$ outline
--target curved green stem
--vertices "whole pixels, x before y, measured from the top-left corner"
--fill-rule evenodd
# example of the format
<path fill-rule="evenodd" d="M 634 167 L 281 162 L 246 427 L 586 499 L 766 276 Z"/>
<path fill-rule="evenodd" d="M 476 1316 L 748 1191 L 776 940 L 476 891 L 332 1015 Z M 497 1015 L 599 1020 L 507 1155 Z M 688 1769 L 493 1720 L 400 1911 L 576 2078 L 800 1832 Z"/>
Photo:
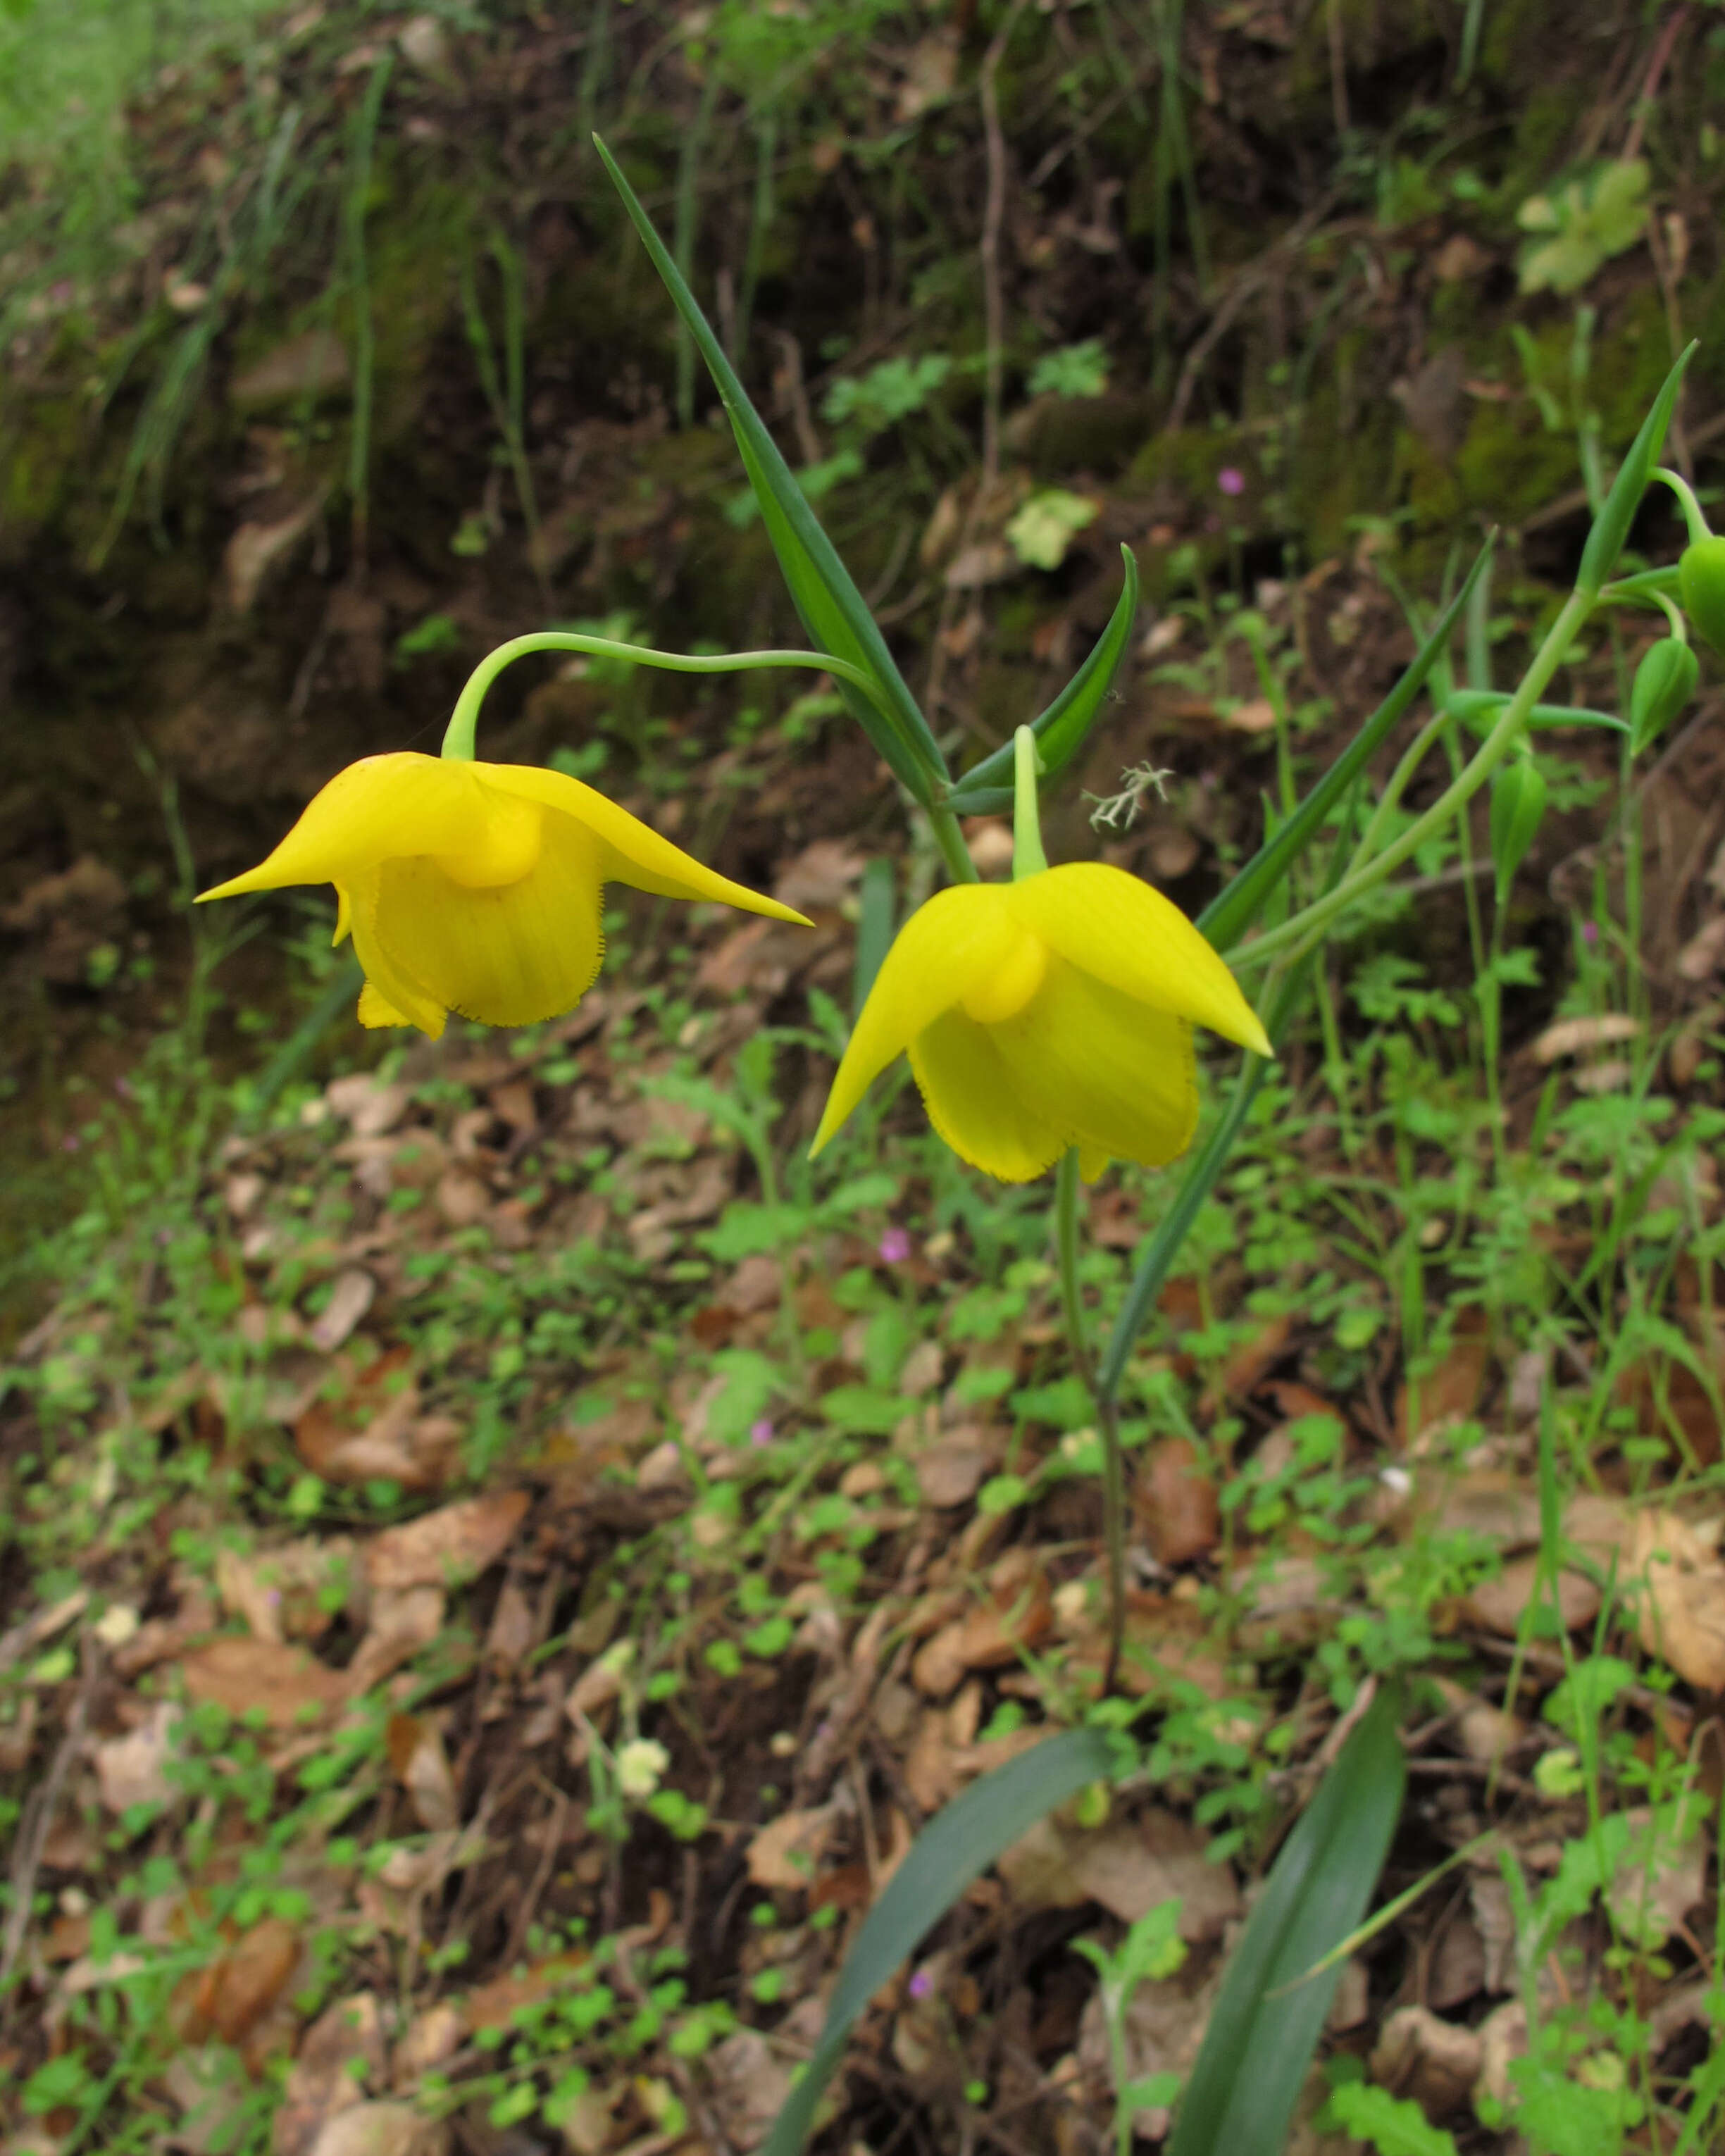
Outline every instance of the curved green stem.
<path fill-rule="evenodd" d="M 480 706 L 496 675 L 516 659 L 539 651 L 562 651 L 617 659 L 682 673 L 717 674 L 762 667 L 805 667 L 846 680 L 874 699 L 875 684 L 862 669 L 831 654 L 791 649 L 772 649 L 701 655 L 670 653 L 573 631 L 543 631 L 516 637 L 495 648 L 474 670 L 459 695 L 445 733 L 440 754 L 445 758 L 471 761 L 475 757 L 475 733 Z"/>
<path fill-rule="evenodd" d="M 1116 1687 L 1122 1649 L 1125 1614 L 1125 1474 L 1113 1396 L 1099 1387 L 1093 1359 L 1086 1337 L 1078 1270 L 1079 1154 L 1070 1147 L 1060 1158 L 1056 1172 L 1055 1218 L 1060 1278 L 1068 1345 L 1075 1372 L 1089 1392 L 1096 1409 L 1104 1459 L 1103 1503 L 1107 1580 L 1106 1645 L 1100 1695 L 1108 1697 Z"/>
<path fill-rule="evenodd" d="M 1286 921 L 1236 949 L 1230 960 L 1236 967 L 1271 957 L 1292 946 L 1301 946 L 1379 884 L 1450 819 L 1481 786 L 1519 739 L 1532 711 L 1595 603 L 1592 594 L 1576 590 L 1561 609 L 1521 682 L 1491 730 L 1459 776 L 1433 805 L 1420 815 L 1392 842 L 1368 860 L 1357 856 L 1355 867 L 1332 890 Z"/>
<path fill-rule="evenodd" d="M 1712 536 L 1702 508 L 1690 485 L 1681 475 L 1666 466 L 1654 467 L 1650 477 L 1663 481 L 1676 495 L 1684 515 L 1691 543 L 1696 543 Z"/>

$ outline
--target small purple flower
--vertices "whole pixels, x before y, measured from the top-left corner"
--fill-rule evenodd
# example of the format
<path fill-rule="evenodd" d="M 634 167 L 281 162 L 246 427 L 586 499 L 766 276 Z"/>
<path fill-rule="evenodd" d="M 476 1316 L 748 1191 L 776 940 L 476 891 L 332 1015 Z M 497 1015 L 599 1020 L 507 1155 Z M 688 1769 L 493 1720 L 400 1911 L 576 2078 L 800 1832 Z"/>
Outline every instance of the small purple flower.
<path fill-rule="evenodd" d="M 932 1974 L 926 1968 L 915 1970 L 909 1981 L 908 1989 L 911 1997 L 920 2001 L 927 1997 L 933 1988 Z"/>
<path fill-rule="evenodd" d="M 1245 476 L 1239 469 L 1230 466 L 1224 466 L 1218 472 L 1216 483 L 1219 490 L 1231 498 L 1243 494 L 1246 484 Z"/>
<path fill-rule="evenodd" d="M 770 1419 L 762 1418 L 752 1424 L 749 1432 L 750 1443 L 756 1447 L 765 1447 L 773 1442 L 774 1427 Z"/>
<path fill-rule="evenodd" d="M 1599 935 L 1598 924 L 1591 920 L 1582 924 L 1581 932 L 1582 941 L 1590 947 L 1597 943 Z"/>
<path fill-rule="evenodd" d="M 890 1265 L 901 1264 L 910 1257 L 911 1251 L 911 1240 L 906 1231 L 901 1228 L 894 1227 L 885 1229 L 878 1246 L 878 1255 L 882 1261 Z"/>
<path fill-rule="evenodd" d="M 68 1153 L 76 1153 L 80 1148 L 80 1140 L 75 1134 L 69 1132 L 64 1135 L 60 1142 L 60 1151 Z"/>

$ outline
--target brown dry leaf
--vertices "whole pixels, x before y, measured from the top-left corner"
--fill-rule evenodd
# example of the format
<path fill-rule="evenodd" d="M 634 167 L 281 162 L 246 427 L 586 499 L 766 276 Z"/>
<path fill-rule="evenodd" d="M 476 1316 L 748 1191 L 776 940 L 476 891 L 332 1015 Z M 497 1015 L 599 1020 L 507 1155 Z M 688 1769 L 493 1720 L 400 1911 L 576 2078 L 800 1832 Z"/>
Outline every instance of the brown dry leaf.
<path fill-rule="evenodd" d="M 1163 1565 L 1175 1566 L 1208 1553 L 1215 1546 L 1219 1532 L 1219 1501 L 1215 1484 L 1206 1472 L 1196 1446 L 1186 1437 L 1176 1436 L 1160 1440 L 1153 1449 L 1136 1491 L 1137 1510 L 1155 1558 Z"/>
<path fill-rule="evenodd" d="M 1445 2021 L 1422 2005 L 1396 2009 L 1386 2020 L 1370 2057 L 1371 2078 L 1396 2096 L 1416 2102 L 1431 2121 L 1440 2122 L 1458 2112 L 1468 2099 L 1482 2069 L 1484 2054 L 1479 2031 Z"/>
<path fill-rule="evenodd" d="M 239 525 L 230 536 L 223 553 L 221 583 L 228 608 L 238 616 L 249 613 L 270 575 L 284 564 L 300 542 L 308 536 L 323 505 L 324 493 L 321 490 L 283 516 L 269 521 L 254 521 Z"/>
<path fill-rule="evenodd" d="M 924 1643 L 912 1663 L 912 1681 L 927 1697 L 941 1697 L 953 1691 L 970 1671 L 1003 1666 L 1018 1661 L 1021 1649 L 1038 1646 L 1051 1628 L 1051 1606 L 1047 1582 L 1036 1552 L 1017 1548 L 1004 1555 L 991 1569 L 986 1596 Z"/>
<path fill-rule="evenodd" d="M 1163 2072 L 1173 2072 L 1183 2078 L 1194 2065 L 1210 2013 L 1216 1979 L 1214 1974 L 1205 1982 L 1189 1966 L 1172 1979 L 1142 1982 L 1132 1991 L 1122 2022 L 1127 2081 L 1141 2082 Z M 1111 2048 L 1099 1989 L 1091 1992 L 1082 2013 L 1077 2049 L 1077 2061 L 1091 2087 L 1111 2087 L 1113 2077 Z M 1135 2133 L 1158 2143 L 1168 2137 L 1171 2113 L 1167 2107 L 1138 2110 L 1132 2118 Z"/>
<path fill-rule="evenodd" d="M 332 1620 L 330 1591 L 346 1589 L 353 1549 L 351 1537 L 337 1536 L 321 1539 L 307 1537 L 285 1545 L 244 1554 L 225 1545 L 217 1553 L 216 1585 L 221 1604 L 228 1614 L 243 1619 L 254 1637 L 279 1645 L 291 1638 L 316 1639 L 327 1630 Z"/>
<path fill-rule="evenodd" d="M 242 2044 L 285 1992 L 300 1964 L 302 1941 L 297 1927 L 272 1916 L 248 1928 L 205 1969 L 183 1979 L 175 1990 L 169 2016 L 182 2043 L 200 2044 L 214 2038 L 231 2045 Z"/>
<path fill-rule="evenodd" d="M 1642 1582 L 1637 1614 L 1639 1635 L 1645 1650 L 1661 1657 L 1684 1680 L 1702 1688 L 1716 1691 L 1725 1686 L 1725 1568 L 1711 1542 L 1673 1513 L 1642 1513 L 1636 1519 L 1623 1583 Z"/>
<path fill-rule="evenodd" d="M 1219 1388 L 1224 1394 L 1241 1399 L 1255 1392 L 1287 1351 L 1295 1323 L 1291 1313 L 1282 1313 L 1267 1321 L 1255 1334 L 1233 1349 L 1219 1373 Z"/>
<path fill-rule="evenodd" d="M 1701 1902 L 1706 1892 L 1708 1842 L 1704 1804 L 1693 1796 L 1673 1820 L 1658 1820 L 1651 1807 L 1636 1807 L 1624 1815 L 1632 1833 L 1629 1851 L 1605 1896 L 1620 1930 L 1650 1951 L 1657 1951 L 1682 1928 L 1689 1912 Z"/>
<path fill-rule="evenodd" d="M 417 2014 L 394 2047 L 391 2064 L 391 2085 L 398 2093 L 412 2091 L 425 2074 L 439 2067 L 459 2049 L 466 2035 L 465 2010 L 449 2001 L 442 2000 Z"/>
<path fill-rule="evenodd" d="M 964 1785 L 965 1775 L 951 1728 L 947 1709 L 932 1705 L 922 1709 L 914 1736 L 902 1758 L 901 1769 L 906 1786 L 925 1816 L 938 1811 Z"/>
<path fill-rule="evenodd" d="M 219 1638 L 184 1657 L 181 1666 L 187 1691 L 195 1700 L 216 1703 L 237 1717 L 260 1709 L 270 1727 L 285 1728 L 327 1712 L 347 1697 L 347 1681 L 301 1648 L 249 1638 Z"/>
<path fill-rule="evenodd" d="M 523 1970 L 498 1977 L 470 1992 L 461 2007 L 464 2031 L 470 2036 L 488 2030 L 509 2028 L 520 2009 L 533 2005 L 568 1987 L 572 1979 L 590 1964 L 591 1956 L 583 1952 L 567 1952 L 546 1958 Z"/>
<path fill-rule="evenodd" d="M 1224 1697 L 1230 1690 L 1229 1671 L 1209 1620 L 1194 1604 L 1174 1596 L 1135 1590 L 1128 1594 L 1120 1676 L 1122 1690 L 1136 1697 L 1150 1697 L 1180 1684 L 1194 1684 L 1213 1700 Z M 1073 1642 L 1067 1671 L 1073 1681 L 1095 1686 L 1100 1680 L 1106 1640 L 1101 1625 L 1086 1627 Z"/>
<path fill-rule="evenodd" d="M 1537 1062 L 1548 1065 L 1564 1057 L 1602 1046 L 1624 1043 L 1638 1038 L 1644 1030 L 1640 1021 L 1626 1014 L 1604 1014 L 1558 1021 L 1546 1029 L 1532 1043 L 1532 1052 Z"/>
<path fill-rule="evenodd" d="M 418 1385 L 408 1374 L 408 1350 L 397 1348 L 377 1359 L 342 1398 L 334 1402 L 314 1396 L 293 1420 L 295 1448 L 307 1467 L 325 1481 L 348 1486 L 378 1480 L 397 1481 L 407 1491 L 418 1492 L 441 1487 L 454 1468 L 460 1436 L 460 1426 L 448 1416 L 422 1414 Z"/>
<path fill-rule="evenodd" d="M 915 1465 L 919 1490 L 927 1502 L 942 1509 L 968 1503 L 987 1477 L 999 1458 L 999 1447 L 979 1428 L 969 1428 L 949 1433 L 917 1455 Z"/>
<path fill-rule="evenodd" d="M 451 2146 L 447 2124 L 423 2118 L 413 2106 L 393 2100 L 367 2101 L 336 2114 L 324 2125 L 307 2156 L 447 2156 Z"/>
<path fill-rule="evenodd" d="M 835 1822 L 831 1805 L 816 1809 L 788 1811 L 758 1830 L 750 1841 L 747 1854 L 747 1872 L 753 1883 L 762 1887 L 806 1892 L 832 1840 Z"/>
<path fill-rule="evenodd" d="M 1276 708 L 1268 698 L 1260 696 L 1239 703 L 1224 715 L 1223 722 L 1230 730 L 1249 735 L 1259 735 L 1273 730 L 1276 723 Z"/>
<path fill-rule="evenodd" d="M 538 1621 L 532 1604 L 516 1579 L 506 1579 L 500 1594 L 487 1634 L 485 1651 L 486 1661 L 500 1671 L 512 1671 L 519 1667 L 537 1644 Z"/>
<path fill-rule="evenodd" d="M 332 2004 L 307 2029 L 289 2072 L 272 2128 L 272 2156 L 306 2156 L 327 2119 L 360 2103 L 367 2084 L 375 2086 L 383 2073 L 385 2056 L 381 2015 L 375 1994 L 362 1992 Z"/>
<path fill-rule="evenodd" d="M 386 1748 L 391 1768 L 405 1789 L 422 1828 L 433 1834 L 448 1831 L 459 1824 L 459 1800 L 439 1724 L 431 1717 L 399 1712 L 390 1717 L 386 1730 Z"/>
<path fill-rule="evenodd" d="M 349 1124 L 355 1137 L 367 1137 L 381 1136 L 393 1131 L 404 1116 L 411 1097 L 408 1086 L 382 1081 L 369 1073 L 356 1073 L 335 1079 L 326 1086 L 323 1099 L 330 1109 Z"/>
<path fill-rule="evenodd" d="M 531 1501 L 528 1491 L 496 1491 L 454 1503 L 413 1521 L 382 1531 L 369 1543 L 365 1554 L 367 1574 L 374 1589 L 398 1590 L 413 1587 L 457 1585 L 475 1578 L 504 1554 L 528 1511 Z"/>
<path fill-rule="evenodd" d="M 773 895 L 782 903 L 806 914 L 841 909 L 860 878 L 866 861 L 864 854 L 848 840 L 824 837 L 813 841 L 778 870 L 773 886 Z"/>
<path fill-rule="evenodd" d="M 1205 1861 L 1206 1839 L 1194 1828 L 1169 1811 L 1153 1808 L 1137 1819 L 1120 1819 L 1089 1832 L 1065 1824 L 1057 1815 L 1044 1818 L 1002 1855 L 998 1867 L 1021 1909 L 1072 1907 L 1093 1900 L 1129 1924 L 1166 1901 L 1181 1898 L 1180 1936 L 1192 1944 L 1218 1937 L 1242 1906 L 1231 1868 Z"/>
<path fill-rule="evenodd" d="M 715 2102 L 727 2136 L 734 2145 L 751 2149 L 759 2147 L 790 2093 L 792 2066 L 789 2060 L 758 2030 L 746 2028 L 737 2031 L 707 2054 L 706 2062 Z"/>
<path fill-rule="evenodd" d="M 350 1337 L 370 1309 L 377 1292 L 374 1276 L 360 1267 L 349 1267 L 336 1276 L 326 1306 L 309 1328 L 306 1336 L 312 1344 L 325 1353 L 334 1353 Z"/>
<path fill-rule="evenodd" d="M 1434 1438 L 1471 1415 L 1477 1404 L 1490 1359 L 1490 1340 L 1483 1312 L 1472 1309 L 1464 1312 L 1450 1345 L 1435 1367 L 1422 1373 L 1414 1387 L 1404 1379 L 1398 1389 L 1394 1413 L 1394 1428 L 1398 1444 L 1418 1455 L 1428 1447 Z M 1410 1399 L 1417 1398 L 1417 1424 L 1409 1427 Z"/>
<path fill-rule="evenodd" d="M 1467 1593 L 1463 1604 L 1464 1615 L 1473 1624 L 1500 1637 L 1515 1638 L 1539 1576 L 1541 1559 L 1536 1553 L 1511 1559 L 1497 1578 L 1479 1582 Z M 1594 1620 L 1602 1602 L 1599 1589 L 1590 1578 L 1577 1572 L 1564 1569 L 1558 1577 L 1558 1606 L 1564 1630 L 1573 1631 Z M 1552 1600 L 1548 1592 L 1542 1594 L 1542 1608 L 1548 1613 Z"/>
<path fill-rule="evenodd" d="M 381 1590 L 372 1597 L 369 1627 L 345 1675 L 348 1696 L 357 1698 L 380 1683 L 434 1640 L 444 1628 L 447 1599 L 441 1588 L 417 1587 L 399 1590 Z"/>
<path fill-rule="evenodd" d="M 166 1762 L 173 1752 L 175 1732 L 182 1712 L 172 1702 L 157 1703 L 141 1726 L 125 1735 L 100 1742 L 93 1749 L 101 1801 L 107 1810 L 117 1815 L 136 1804 L 168 1804 L 175 1793 L 165 1774 Z"/>

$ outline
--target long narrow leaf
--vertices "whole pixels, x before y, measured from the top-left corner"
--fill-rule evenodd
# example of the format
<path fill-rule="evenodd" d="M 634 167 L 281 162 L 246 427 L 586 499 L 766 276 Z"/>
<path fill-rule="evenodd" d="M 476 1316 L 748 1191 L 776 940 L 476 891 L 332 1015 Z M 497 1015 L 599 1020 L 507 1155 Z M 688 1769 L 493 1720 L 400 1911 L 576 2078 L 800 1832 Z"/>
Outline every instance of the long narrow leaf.
<path fill-rule="evenodd" d="M 1488 538 L 1461 587 L 1395 686 L 1284 824 L 1199 916 L 1197 925 L 1219 950 L 1225 952 L 1240 939 L 1256 919 L 1274 888 L 1413 702 L 1440 655 L 1445 651 L 1475 583 L 1490 559 L 1492 542 Z"/>
<path fill-rule="evenodd" d="M 746 471 L 796 604 L 809 631 L 824 648 L 861 667 L 876 685 L 872 701 L 841 681 L 839 692 L 896 775 L 925 803 L 947 774 L 940 747 L 890 654 L 882 634 L 744 389 L 694 295 L 605 143 L 596 134 L 595 146 L 652 261 L 713 378 L 737 438 Z"/>
<path fill-rule="evenodd" d="M 1214 1184 L 1240 1132 L 1268 1065 L 1266 1060 L 1248 1053 L 1226 1111 L 1188 1166 L 1174 1201 L 1161 1216 L 1140 1257 L 1101 1365 L 1097 1382 L 1101 1393 L 1113 1399 L 1133 1344 L 1189 1228 Z M 1271 1045 L 1279 1048 L 1305 992 L 1309 970 L 1303 967 L 1284 980 L 1270 1009 L 1262 1015 Z"/>
<path fill-rule="evenodd" d="M 1577 589 L 1597 594 L 1615 567 L 1661 452 L 1686 370 L 1699 343 L 1693 339 L 1676 360 L 1622 463 L 1589 534 L 1577 578 Z"/>
<path fill-rule="evenodd" d="M 1082 1728 L 1055 1737 L 983 1777 L 939 1814 L 913 1844 L 861 1928 L 838 1978 L 816 2049 L 776 2120 L 761 2156 L 798 2156 L 824 2089 L 842 2058 L 850 2030 L 875 1993 L 893 1975 L 974 1879 L 1043 1816 L 1086 1785 L 1111 1776 L 1117 1759 L 1115 1748 L 1100 1731 Z"/>
<path fill-rule="evenodd" d="M 1590 708 L 1536 703 L 1527 716 L 1530 728 L 1590 726 L 1629 733 L 1631 729 L 1621 717 Z M 1443 701 L 1443 708 L 1483 734 L 1512 700 L 1507 692 L 1468 689 L 1454 690 Z"/>
<path fill-rule="evenodd" d="M 1110 620 L 1085 662 L 1050 706 L 1033 722 L 1041 767 L 1038 793 L 1044 793 L 1077 756 L 1102 705 L 1128 645 L 1138 606 L 1139 581 L 1135 556 L 1122 544 L 1123 586 Z M 1009 741 L 973 767 L 952 790 L 947 803 L 956 814 L 1001 814 L 1013 807 L 1014 748 Z"/>
<path fill-rule="evenodd" d="M 1183 2098 L 1168 2156 L 1281 2156 L 1287 2129 L 1341 1975 L 1340 1964 L 1313 1975 L 1313 1967 L 1357 1926 L 1369 1901 L 1399 1815 L 1407 1773 L 1396 1730 L 1397 1702 L 1391 1690 L 1375 1697 L 1283 1847 L 1230 1959 L 1194 2069 Z"/>

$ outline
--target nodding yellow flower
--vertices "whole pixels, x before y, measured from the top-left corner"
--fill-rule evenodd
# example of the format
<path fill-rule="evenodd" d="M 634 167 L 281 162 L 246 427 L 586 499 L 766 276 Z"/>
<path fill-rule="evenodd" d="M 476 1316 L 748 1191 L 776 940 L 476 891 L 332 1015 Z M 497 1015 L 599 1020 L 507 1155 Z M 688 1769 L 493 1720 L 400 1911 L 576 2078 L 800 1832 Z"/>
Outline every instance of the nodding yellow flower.
<path fill-rule="evenodd" d="M 499 1027 L 526 1024 L 568 1011 L 595 979 L 602 954 L 600 889 L 613 881 L 682 900 L 714 901 L 807 927 L 803 915 L 712 872 L 587 785 L 550 769 L 398 752 L 364 758 L 336 775 L 311 801 L 293 829 L 262 865 L 199 896 L 201 901 L 305 883 L 333 882 L 338 896 L 337 944 L 351 932 L 366 977 L 357 1014 L 366 1026 L 413 1025 L 437 1039 L 450 1011 Z"/>
<path fill-rule="evenodd" d="M 1004 1182 L 1029 1181 L 1076 1145 L 1085 1178 L 1094 1178 L 1112 1157 L 1159 1166 L 1189 1146 L 1199 1110 L 1191 1026 L 1198 1022 L 1264 1056 L 1273 1050 L 1225 963 L 1179 911 L 1147 884 L 1105 863 L 1071 863 L 1034 872 L 1009 884 L 958 884 L 938 891 L 906 922 L 881 967 L 841 1061 L 811 1152 L 824 1147 L 881 1070 L 905 1051 L 937 1132 L 961 1158 Z"/>

